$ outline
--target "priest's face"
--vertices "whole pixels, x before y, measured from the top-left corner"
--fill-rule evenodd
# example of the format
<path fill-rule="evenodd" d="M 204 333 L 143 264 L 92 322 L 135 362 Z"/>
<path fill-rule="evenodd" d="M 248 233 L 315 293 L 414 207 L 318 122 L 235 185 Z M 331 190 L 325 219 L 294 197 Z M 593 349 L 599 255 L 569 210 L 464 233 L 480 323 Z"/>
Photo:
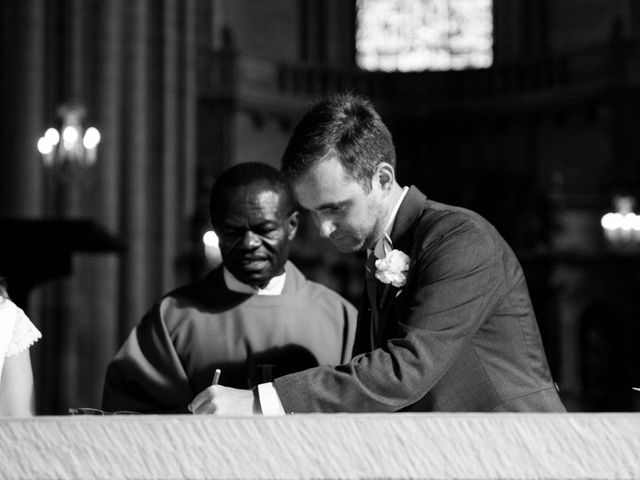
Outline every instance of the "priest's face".
<path fill-rule="evenodd" d="M 253 184 L 229 189 L 224 204 L 219 206 L 221 212 L 220 219 L 213 227 L 219 238 L 223 262 L 226 268 L 241 282 L 257 287 L 264 287 L 273 277 L 282 273 L 289 254 L 289 245 L 296 233 L 298 222 L 298 212 L 287 212 L 287 202 L 281 201 L 282 194 L 274 190 L 265 182 L 254 182 Z"/>
<path fill-rule="evenodd" d="M 337 249 L 344 254 L 372 248 L 377 240 L 383 234 L 385 217 L 388 207 L 386 203 L 387 195 L 376 178 L 371 179 L 371 189 L 367 192 L 360 183 L 345 172 L 340 162 L 333 157 L 319 163 L 294 182 L 293 186 L 298 202 L 310 212 L 321 236 L 330 239 Z"/>

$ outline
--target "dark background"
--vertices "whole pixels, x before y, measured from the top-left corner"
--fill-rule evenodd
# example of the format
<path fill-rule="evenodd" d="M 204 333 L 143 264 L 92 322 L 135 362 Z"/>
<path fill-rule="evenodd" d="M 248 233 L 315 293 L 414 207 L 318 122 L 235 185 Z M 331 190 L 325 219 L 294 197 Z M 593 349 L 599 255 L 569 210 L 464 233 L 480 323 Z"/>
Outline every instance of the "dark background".
<path fill-rule="evenodd" d="M 494 0 L 494 65 L 479 71 L 388 73 L 362 71 L 355 66 L 356 5 L 348 0 L 104 0 L 6 0 L 1 7 L 2 37 L 0 196 L 0 273 L 8 277 L 10 293 L 45 335 L 32 349 L 40 414 L 65 413 L 69 407 L 99 407 L 105 365 L 144 312 L 164 292 L 199 275 L 207 269 L 200 236 L 208 229 L 206 208 L 210 186 L 222 169 L 241 161 L 264 161 L 277 166 L 292 128 L 311 101 L 330 91 L 352 90 L 370 97 L 388 124 L 397 144 L 399 182 L 417 185 L 431 198 L 477 210 L 491 220 L 514 248 L 525 268 L 550 363 L 568 409 L 575 411 L 640 411 L 640 394 L 630 389 L 640 385 L 639 326 L 640 263 L 636 246 L 619 249 L 605 243 L 599 221 L 617 194 L 639 195 L 640 91 L 640 3 L 630 0 Z M 57 122 L 56 107 L 73 100 L 87 107 L 86 125 L 96 125 L 102 133 L 97 165 L 85 172 L 57 174 L 44 168 L 34 145 L 47 127 Z M 293 257 L 309 277 L 326 283 L 357 303 L 360 293 L 361 258 L 337 254 L 305 221 Z"/>

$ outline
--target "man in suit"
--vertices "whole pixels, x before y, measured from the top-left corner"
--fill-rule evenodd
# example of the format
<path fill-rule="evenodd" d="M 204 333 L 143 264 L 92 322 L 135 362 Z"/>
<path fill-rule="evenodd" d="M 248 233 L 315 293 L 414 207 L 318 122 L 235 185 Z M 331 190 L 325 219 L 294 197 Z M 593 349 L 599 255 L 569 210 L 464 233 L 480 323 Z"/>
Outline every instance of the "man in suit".
<path fill-rule="evenodd" d="M 291 179 L 298 202 L 311 213 L 322 236 L 329 238 L 340 252 L 368 251 L 365 301 L 359 312 L 354 359 L 340 366 L 321 366 L 275 379 L 273 396 L 258 395 L 263 413 L 333 412 L 462 411 L 504 412 L 509 411 L 564 412 L 548 366 L 523 272 L 512 250 L 491 224 L 474 212 L 430 200 L 415 187 L 400 187 L 395 176 L 395 151 L 391 135 L 368 99 L 348 94 L 331 96 L 317 103 L 297 125 L 283 157 L 283 170 Z M 235 414 L 252 412 L 253 392 L 211 387 L 197 396 L 190 408 L 197 413 Z"/>

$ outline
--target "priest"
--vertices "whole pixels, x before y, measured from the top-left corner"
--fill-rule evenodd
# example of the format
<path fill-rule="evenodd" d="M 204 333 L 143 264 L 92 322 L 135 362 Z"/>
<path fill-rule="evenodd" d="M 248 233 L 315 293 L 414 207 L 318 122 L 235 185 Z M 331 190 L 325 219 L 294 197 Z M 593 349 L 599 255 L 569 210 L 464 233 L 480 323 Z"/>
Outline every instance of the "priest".
<path fill-rule="evenodd" d="M 306 278 L 288 259 L 290 243 L 294 238 L 300 220 L 291 188 L 282 173 L 267 164 L 249 162 L 239 164 L 222 173 L 213 186 L 210 199 L 210 220 L 219 239 L 223 263 L 201 279 L 173 290 L 153 305 L 132 332 L 107 368 L 102 408 L 109 411 L 124 410 L 146 413 L 187 413 L 187 407 L 197 394 L 211 384 L 216 370 L 220 370 L 219 384 L 236 388 L 273 388 L 270 379 L 320 365 L 345 363 L 351 358 L 356 324 L 356 310 L 349 302 L 333 291 Z"/>

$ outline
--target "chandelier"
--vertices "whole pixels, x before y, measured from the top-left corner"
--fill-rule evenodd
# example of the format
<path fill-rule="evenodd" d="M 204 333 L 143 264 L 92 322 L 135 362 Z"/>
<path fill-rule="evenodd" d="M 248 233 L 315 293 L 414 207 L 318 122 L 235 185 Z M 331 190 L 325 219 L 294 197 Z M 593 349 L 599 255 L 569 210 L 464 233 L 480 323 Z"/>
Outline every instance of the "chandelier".
<path fill-rule="evenodd" d="M 623 195 L 619 195 L 613 198 L 616 211 L 607 213 L 601 218 L 601 225 L 605 235 L 605 239 L 611 247 L 617 250 L 637 250 L 640 245 L 640 216 L 634 212 L 635 198 L 631 196 Z"/>
<path fill-rule="evenodd" d="M 53 127 L 48 128 L 37 143 L 37 148 L 42 157 L 43 164 L 53 171 L 66 175 L 74 176 L 74 172 L 85 169 L 95 164 L 97 157 L 97 147 L 101 138 L 100 132 L 94 127 L 90 127 L 84 130 L 82 124 L 86 111 L 82 105 L 76 104 L 64 104 L 58 108 L 58 115 L 62 121 L 60 131 Z"/>

